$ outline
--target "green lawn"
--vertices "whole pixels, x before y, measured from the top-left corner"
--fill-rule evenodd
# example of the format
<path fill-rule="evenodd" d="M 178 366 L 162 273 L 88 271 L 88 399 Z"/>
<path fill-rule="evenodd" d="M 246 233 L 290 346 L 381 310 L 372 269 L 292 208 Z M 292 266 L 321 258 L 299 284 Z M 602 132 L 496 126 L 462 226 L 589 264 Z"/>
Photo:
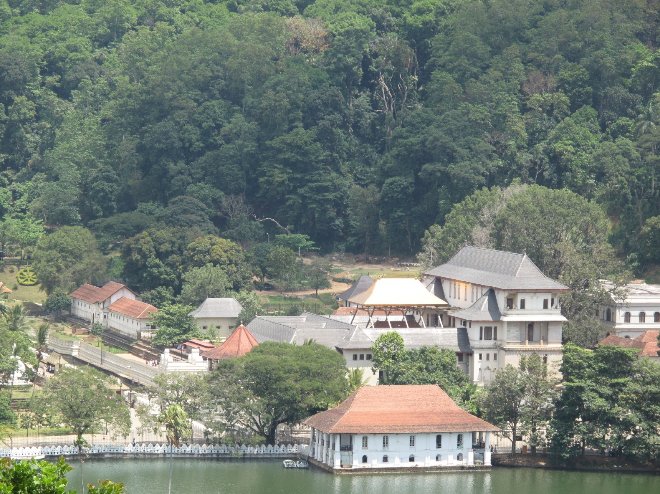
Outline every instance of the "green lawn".
<path fill-rule="evenodd" d="M 17 283 L 16 277 L 19 267 L 12 265 L 5 265 L 0 272 L 0 281 L 4 283 L 8 288 L 12 290 L 12 293 L 3 295 L 5 297 L 10 300 L 17 300 L 25 302 L 42 303 L 45 301 L 47 295 L 43 290 L 42 292 L 40 285 L 28 286 L 22 286 Z"/>

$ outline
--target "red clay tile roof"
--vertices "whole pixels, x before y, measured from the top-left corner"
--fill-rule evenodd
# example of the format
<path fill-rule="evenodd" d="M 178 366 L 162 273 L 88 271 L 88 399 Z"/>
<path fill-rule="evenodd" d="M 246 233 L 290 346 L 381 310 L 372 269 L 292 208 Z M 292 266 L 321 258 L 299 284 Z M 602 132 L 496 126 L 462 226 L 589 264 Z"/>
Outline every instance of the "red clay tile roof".
<path fill-rule="evenodd" d="M 82 300 L 89 303 L 97 303 L 105 300 L 121 289 L 126 287 L 125 285 L 112 281 L 107 283 L 102 287 L 100 288 L 90 284 L 85 284 L 80 287 L 70 294 L 70 298 Z"/>
<path fill-rule="evenodd" d="M 109 311 L 114 312 L 136 319 L 145 319 L 149 318 L 151 314 L 158 311 L 157 308 L 147 303 L 125 297 L 121 297 L 108 307 Z"/>
<path fill-rule="evenodd" d="M 617 346 L 627 348 L 633 348 L 638 349 L 641 356 L 652 357 L 660 356 L 660 346 L 658 346 L 658 339 L 659 330 L 648 330 L 633 339 L 614 335 L 608 335 L 597 344 L 604 345 Z"/>
<path fill-rule="evenodd" d="M 259 344 L 256 339 L 245 326 L 241 324 L 231 334 L 220 346 L 208 351 L 202 353 L 203 357 L 212 360 L 219 360 L 227 358 L 232 358 L 239 357 L 246 354 Z"/>
<path fill-rule="evenodd" d="M 361 387 L 337 407 L 317 414 L 305 420 L 305 424 L 326 433 L 401 433 L 499 431 L 497 427 L 461 409 L 442 389 L 435 385 L 381 385 Z"/>
<path fill-rule="evenodd" d="M 200 340 L 196 339 L 191 339 L 183 343 L 183 345 L 192 348 L 196 348 L 200 349 L 209 350 L 215 348 L 215 345 L 209 341 Z"/>

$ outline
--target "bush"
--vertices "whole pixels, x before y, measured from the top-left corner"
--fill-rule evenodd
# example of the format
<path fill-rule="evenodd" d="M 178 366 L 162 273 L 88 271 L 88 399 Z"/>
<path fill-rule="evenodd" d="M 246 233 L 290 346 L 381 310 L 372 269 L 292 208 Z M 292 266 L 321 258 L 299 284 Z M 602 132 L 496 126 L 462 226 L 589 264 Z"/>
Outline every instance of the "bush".
<path fill-rule="evenodd" d="M 16 277 L 17 281 L 20 285 L 27 286 L 32 286 L 36 285 L 38 281 L 37 276 L 30 266 L 22 267 L 18 272 Z"/>

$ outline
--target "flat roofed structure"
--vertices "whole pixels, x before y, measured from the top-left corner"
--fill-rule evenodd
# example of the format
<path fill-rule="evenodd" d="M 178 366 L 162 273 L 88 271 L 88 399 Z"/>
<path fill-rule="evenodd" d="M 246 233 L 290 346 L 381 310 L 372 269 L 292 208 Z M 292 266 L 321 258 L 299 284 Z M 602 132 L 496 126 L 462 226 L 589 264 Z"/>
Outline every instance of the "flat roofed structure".
<path fill-rule="evenodd" d="M 435 385 L 399 385 L 395 386 L 367 386 L 359 389 L 338 406 L 310 417 L 304 423 L 312 428 L 310 455 L 317 464 L 333 470 L 386 468 L 471 466 L 475 466 L 475 453 L 479 455 L 483 465 L 490 466 L 490 433 L 499 431 L 497 427 L 461 409 L 442 389 Z M 478 439 L 485 435 L 484 444 Z M 484 448 L 474 448 L 478 444 Z"/>

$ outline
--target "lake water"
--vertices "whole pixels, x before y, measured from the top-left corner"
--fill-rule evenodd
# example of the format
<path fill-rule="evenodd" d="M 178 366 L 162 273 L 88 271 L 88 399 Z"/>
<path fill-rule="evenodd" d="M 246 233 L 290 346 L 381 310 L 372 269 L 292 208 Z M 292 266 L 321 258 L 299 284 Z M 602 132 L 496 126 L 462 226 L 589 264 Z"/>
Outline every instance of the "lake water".
<path fill-rule="evenodd" d="M 575 472 L 520 468 L 498 468 L 482 472 L 454 472 L 427 474 L 402 474 L 337 476 L 314 469 L 283 469 L 281 461 L 230 461 L 186 459 L 174 459 L 172 494 L 262 494 L 432 494 L 446 493 L 467 494 L 542 494 L 546 493 L 569 494 L 660 494 L 660 476 L 637 474 Z M 88 460 L 82 465 L 84 483 L 107 479 L 124 482 L 128 494 L 167 494 L 169 461 L 165 459 L 115 459 L 111 460 Z M 69 487 L 81 492 L 80 464 L 72 459 L 73 470 L 69 475 Z"/>

